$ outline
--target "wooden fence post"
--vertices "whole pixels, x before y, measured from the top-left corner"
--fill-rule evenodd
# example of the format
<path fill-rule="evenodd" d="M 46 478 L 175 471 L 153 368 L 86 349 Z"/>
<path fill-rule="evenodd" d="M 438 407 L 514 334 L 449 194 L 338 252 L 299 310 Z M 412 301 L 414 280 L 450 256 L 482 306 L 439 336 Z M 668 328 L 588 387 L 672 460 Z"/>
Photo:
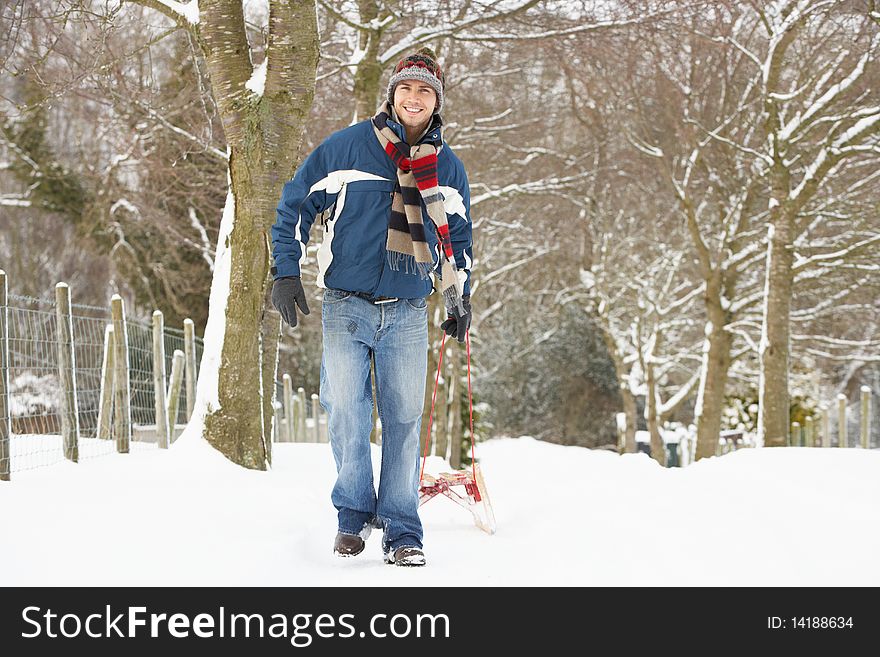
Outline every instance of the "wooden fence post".
<path fill-rule="evenodd" d="M 316 443 L 320 442 L 320 411 L 319 396 L 314 393 L 311 395 L 312 409 L 312 413 L 314 424 L 313 438 Z"/>
<path fill-rule="evenodd" d="M 822 427 L 821 432 L 822 433 L 821 440 L 821 446 L 827 448 L 831 446 L 830 431 L 830 412 L 827 406 L 821 406 L 821 423 Z"/>
<path fill-rule="evenodd" d="M 101 387 L 98 412 L 97 433 L 97 439 L 109 439 L 111 435 L 111 427 L 113 396 L 114 348 L 114 330 L 112 324 L 108 324 L 105 328 L 104 348 L 101 375 Z"/>
<path fill-rule="evenodd" d="M 320 417 L 320 433 L 319 438 L 320 442 L 325 443 L 329 443 L 329 417 L 324 411 L 322 407 L 319 417 Z"/>
<path fill-rule="evenodd" d="M 861 447 L 864 449 L 870 449 L 870 428 L 871 406 L 871 389 L 866 386 L 862 386 L 860 390 L 861 395 L 860 420 Z"/>
<path fill-rule="evenodd" d="M 619 455 L 625 453 L 626 420 L 626 415 L 624 412 L 620 412 L 615 415 L 616 428 L 617 432 L 618 450 Z"/>
<path fill-rule="evenodd" d="M 838 394 L 838 447 L 846 447 L 848 446 L 846 417 L 847 399 L 843 393 Z"/>
<path fill-rule="evenodd" d="M 75 375 L 75 357 L 73 340 L 72 317 L 69 286 L 62 282 L 56 285 L 56 335 L 58 354 L 59 380 L 61 389 L 61 430 L 63 442 L 63 449 L 65 458 L 74 462 L 78 462 L 78 445 L 79 427 Z"/>
<path fill-rule="evenodd" d="M 279 439 L 285 442 L 294 442 L 294 413 L 293 404 L 292 381 L 291 377 L 289 373 L 283 374 L 283 397 L 284 415 L 287 421 L 285 435 Z"/>
<path fill-rule="evenodd" d="M 297 395 L 299 399 L 299 411 L 296 419 L 295 436 L 295 440 L 298 442 L 307 442 L 306 429 L 307 403 L 307 399 L 305 391 L 303 387 L 299 387 L 297 390 Z"/>
<path fill-rule="evenodd" d="M 809 447 L 815 447 L 814 432 L 814 422 L 812 416 L 805 417 L 804 432 L 804 446 Z"/>
<path fill-rule="evenodd" d="M 304 436 L 300 426 L 305 414 L 305 406 L 302 397 L 298 394 L 293 394 L 291 402 L 292 412 L 292 416 L 287 419 L 288 425 L 287 429 L 290 431 L 290 440 L 294 442 L 304 442 Z"/>
<path fill-rule="evenodd" d="M 193 320 L 186 318 L 184 321 L 184 343 L 186 368 L 186 420 L 190 420 L 194 409 L 197 372 L 194 324 Z"/>
<path fill-rule="evenodd" d="M 10 443 L 11 431 L 11 407 L 9 401 L 9 372 L 10 364 L 8 346 L 8 298 L 7 279 L 5 271 L 0 270 L 0 480 L 9 482 L 11 473 Z"/>
<path fill-rule="evenodd" d="M 154 401 L 157 440 L 159 448 L 167 449 L 170 443 L 169 420 L 166 397 L 165 355 L 164 340 L 164 320 L 163 313 L 159 310 L 155 310 L 152 316 L 153 340 L 153 367 Z M 170 424 L 174 424 L 173 418 Z"/>
<path fill-rule="evenodd" d="M 114 425 L 116 436 L 118 453 L 129 453 L 131 440 L 130 387 L 127 332 L 123 299 L 118 294 L 114 294 L 111 299 L 111 313 L 114 329 Z"/>
<path fill-rule="evenodd" d="M 175 350 L 173 356 L 171 378 L 168 396 L 168 415 L 170 427 L 169 438 L 170 443 L 173 443 L 176 438 L 175 433 L 176 420 L 179 412 L 179 405 L 182 387 L 185 356 L 183 351 Z"/>
<path fill-rule="evenodd" d="M 283 426 L 283 405 L 277 400 L 273 402 L 274 418 L 274 423 L 273 438 L 274 442 L 283 442 L 287 433 L 287 428 Z"/>

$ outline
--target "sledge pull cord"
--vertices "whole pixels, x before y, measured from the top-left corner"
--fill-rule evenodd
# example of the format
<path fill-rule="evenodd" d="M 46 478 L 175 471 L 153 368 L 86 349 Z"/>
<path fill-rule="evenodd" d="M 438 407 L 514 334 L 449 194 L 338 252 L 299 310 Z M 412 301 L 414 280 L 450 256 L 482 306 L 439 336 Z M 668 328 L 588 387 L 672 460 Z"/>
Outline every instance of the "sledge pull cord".
<path fill-rule="evenodd" d="M 490 534 L 494 534 L 496 526 L 495 519 L 481 470 L 475 461 L 475 436 L 473 426 L 473 411 L 471 377 L 469 329 L 466 333 L 468 394 L 472 460 L 471 473 L 464 470 L 453 473 L 441 473 L 437 478 L 423 473 L 430 446 L 430 441 L 433 416 L 446 339 L 446 332 L 442 335 L 431 408 L 420 475 L 419 506 L 441 493 L 471 512 L 475 523 L 480 529 Z M 461 485 L 464 489 L 464 496 L 452 488 Z"/>

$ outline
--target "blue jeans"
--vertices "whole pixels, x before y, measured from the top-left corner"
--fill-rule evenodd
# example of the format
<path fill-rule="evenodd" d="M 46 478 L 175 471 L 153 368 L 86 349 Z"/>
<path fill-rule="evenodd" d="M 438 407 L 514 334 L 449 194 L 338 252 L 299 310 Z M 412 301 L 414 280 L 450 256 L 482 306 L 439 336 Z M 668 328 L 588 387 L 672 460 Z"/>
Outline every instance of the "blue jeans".
<path fill-rule="evenodd" d="M 374 522 L 384 528 L 383 549 L 386 553 L 403 546 L 422 547 L 423 529 L 418 515 L 420 425 L 424 402 L 427 361 L 427 304 L 424 297 L 377 304 L 346 292 L 329 289 L 324 292 L 322 308 L 323 345 L 320 393 L 321 404 L 328 414 L 328 432 L 338 474 L 330 499 L 338 512 L 338 531 L 357 535 Z M 373 401 L 371 378 L 371 355 L 375 362 L 376 397 L 382 429 L 380 481 L 377 494 L 374 487 L 370 442 Z"/>

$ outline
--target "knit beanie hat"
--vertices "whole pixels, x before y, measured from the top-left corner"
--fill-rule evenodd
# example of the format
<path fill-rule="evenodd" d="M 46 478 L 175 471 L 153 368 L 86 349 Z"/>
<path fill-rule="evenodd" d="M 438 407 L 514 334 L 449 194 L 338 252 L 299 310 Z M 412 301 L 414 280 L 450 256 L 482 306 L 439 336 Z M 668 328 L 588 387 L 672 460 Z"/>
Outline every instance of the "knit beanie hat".
<path fill-rule="evenodd" d="M 389 105 L 393 106 L 395 88 L 400 81 L 411 79 L 420 81 L 429 85 L 435 90 L 437 97 L 437 106 L 433 112 L 439 113 L 443 103 L 443 90 L 445 82 L 444 76 L 440 66 L 437 62 L 435 53 L 428 47 L 422 47 L 417 52 L 406 57 L 397 64 L 389 81 L 387 89 L 387 97 Z"/>

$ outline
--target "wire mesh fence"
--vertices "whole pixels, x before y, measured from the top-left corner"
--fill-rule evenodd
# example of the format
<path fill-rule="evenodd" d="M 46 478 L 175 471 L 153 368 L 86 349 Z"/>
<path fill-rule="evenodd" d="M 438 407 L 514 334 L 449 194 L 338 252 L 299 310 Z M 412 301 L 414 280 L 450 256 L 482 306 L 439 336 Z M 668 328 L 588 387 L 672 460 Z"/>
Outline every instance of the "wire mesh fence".
<path fill-rule="evenodd" d="M 65 458 L 88 459 L 117 452 L 118 427 L 109 420 L 118 401 L 112 393 L 113 367 L 113 322 L 111 309 L 70 303 L 68 338 L 57 328 L 68 326 L 68 311 L 51 300 L 4 294 L 0 301 L 8 352 L 0 388 L 9 415 L 0 419 L 0 476 L 61 463 Z M 131 428 L 130 451 L 156 447 L 159 443 L 156 427 L 156 392 L 153 369 L 155 349 L 152 325 L 127 318 L 124 332 L 127 338 L 129 397 Z M 290 388 L 286 394 L 283 379 L 275 382 L 276 413 L 272 440 L 278 442 L 328 442 L 327 418 L 314 395 Z M 166 408 L 172 391 L 168 388 L 176 352 L 188 355 L 185 375 L 195 381 L 195 364 L 201 361 L 204 345 L 188 325 L 186 330 L 163 326 L 162 343 L 165 364 Z M 175 417 L 168 423 L 179 430 L 186 423 L 194 400 L 188 399 L 189 387 L 181 382 Z M 70 426 L 76 450 L 65 452 L 64 421 Z M 72 381 L 65 386 L 65 362 L 72 368 Z"/>
<path fill-rule="evenodd" d="M 10 295 L 7 314 L 8 364 L 8 403 L 11 420 L 10 453 L 12 472 L 54 464 L 64 459 L 63 445 L 61 436 L 60 407 L 61 393 L 57 360 L 56 320 L 53 302 Z"/>
<path fill-rule="evenodd" d="M 56 464 L 66 459 L 62 431 L 63 395 L 59 360 L 58 310 L 54 301 L 9 294 L 4 308 L 8 349 L 7 378 L 8 383 L 7 398 L 9 418 L 8 463 L 2 464 L 8 474 Z M 78 449 L 78 460 L 114 453 L 117 449 L 116 442 L 109 432 L 99 438 L 99 426 L 102 398 L 107 326 L 112 323 L 110 309 L 71 303 L 70 309 Z M 156 418 L 153 361 L 152 326 L 127 319 L 132 432 L 130 450 L 154 447 L 158 444 L 155 430 Z M 169 327 L 163 332 L 166 366 L 166 386 L 171 370 L 171 362 L 175 350 L 185 351 L 184 331 Z M 183 387 L 175 423 L 179 425 L 187 421 L 187 390 Z M 194 338 L 192 347 L 197 364 L 200 360 L 204 347 L 202 339 Z"/>
<path fill-rule="evenodd" d="M 153 363 L 152 327 L 134 322 L 127 322 L 129 365 L 130 395 L 130 409 L 133 426 L 156 425 L 155 414 L 153 379 Z"/>
<path fill-rule="evenodd" d="M 185 352 L 185 335 L 183 330 L 178 329 L 171 327 L 165 327 L 164 334 L 165 370 L 166 376 L 170 377 L 172 370 L 173 358 L 176 351 Z M 187 405 L 189 401 L 187 394 L 186 386 L 184 385 L 177 415 L 174 419 L 174 424 L 185 424 L 187 420 Z M 195 359 L 197 363 L 201 361 L 201 357 L 203 350 L 203 345 L 201 340 L 195 340 Z"/>
<path fill-rule="evenodd" d="M 318 395 L 306 393 L 302 388 L 294 389 L 291 384 L 289 392 L 285 390 L 284 380 L 289 375 L 284 375 L 283 379 L 275 381 L 275 390 L 276 410 L 272 438 L 273 442 L 328 442 L 329 438 L 327 414 L 318 401 Z M 380 430 L 376 428 L 377 436 Z"/>

